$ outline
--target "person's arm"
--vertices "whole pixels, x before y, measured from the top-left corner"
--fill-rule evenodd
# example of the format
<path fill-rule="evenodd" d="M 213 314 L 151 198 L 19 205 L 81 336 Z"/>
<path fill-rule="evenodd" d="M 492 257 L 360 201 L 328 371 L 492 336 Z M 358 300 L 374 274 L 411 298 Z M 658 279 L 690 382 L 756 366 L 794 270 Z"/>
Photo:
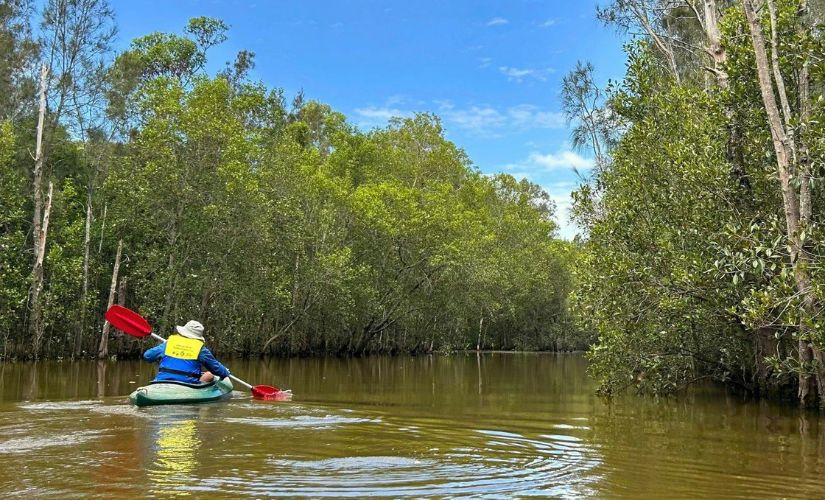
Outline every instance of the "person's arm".
<path fill-rule="evenodd" d="M 228 377 L 230 373 L 228 369 L 217 360 L 206 346 L 202 347 L 198 358 L 199 362 L 209 370 L 212 374 L 222 378 Z"/>
<path fill-rule="evenodd" d="M 153 362 L 158 361 L 163 356 L 165 351 L 164 346 L 165 348 L 165 343 L 162 343 L 152 348 L 151 348 L 144 352 L 143 357 L 146 361 Z"/>

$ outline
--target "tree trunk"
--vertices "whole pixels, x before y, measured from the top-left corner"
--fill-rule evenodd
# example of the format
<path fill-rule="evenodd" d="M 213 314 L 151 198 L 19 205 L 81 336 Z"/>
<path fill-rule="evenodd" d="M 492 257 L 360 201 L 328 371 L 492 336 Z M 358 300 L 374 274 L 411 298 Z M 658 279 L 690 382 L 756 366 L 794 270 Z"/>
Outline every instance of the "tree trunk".
<path fill-rule="evenodd" d="M 793 183 L 796 172 L 796 149 L 793 134 L 784 127 L 791 122 L 790 109 L 785 110 L 786 119 L 784 125 L 774 93 L 775 89 L 778 93 L 784 109 L 787 107 L 787 97 L 783 81 L 776 62 L 778 57 L 776 52 L 778 45 L 776 29 L 772 29 L 772 41 L 771 45 L 774 49 L 774 74 L 776 89 L 771 78 L 771 68 L 766 51 L 766 46 L 759 19 L 756 14 L 751 0 L 742 0 L 754 48 L 758 79 L 777 160 L 777 168 L 783 196 L 783 206 L 786 219 L 786 231 L 790 248 L 790 259 L 793 270 L 797 290 L 802 300 L 802 312 L 799 326 L 798 359 L 802 365 L 798 377 L 799 386 L 798 397 L 801 404 L 809 406 L 814 395 L 811 390 L 811 384 L 820 380 L 825 384 L 825 375 L 820 368 L 815 378 L 809 369 L 815 354 L 811 342 L 811 333 L 808 321 L 814 310 L 814 301 L 811 291 L 809 268 L 810 260 L 802 249 L 804 242 L 801 237 L 801 224 L 807 224 L 807 218 L 803 220 L 800 208 L 800 201 Z M 768 4 L 771 17 L 771 26 L 775 26 L 775 14 L 772 0 Z M 817 390 L 821 399 L 825 395 L 825 386 L 820 385 Z"/>
<path fill-rule="evenodd" d="M 117 304 L 121 306 L 125 306 L 126 301 L 127 289 L 127 276 L 120 277 L 120 282 L 117 291 Z M 124 341 L 127 336 L 128 335 L 118 334 L 118 341 L 116 349 L 116 354 L 123 352 Z"/>
<path fill-rule="evenodd" d="M 43 215 L 42 225 L 38 234 L 35 246 L 35 252 L 37 256 L 32 275 L 32 286 L 31 301 L 32 307 L 31 326 L 33 337 L 33 350 L 32 354 L 35 359 L 39 356 L 44 332 L 43 311 L 42 305 L 40 299 L 44 284 L 44 260 L 50 214 L 52 202 L 53 188 L 53 183 L 50 182 L 46 201 L 46 205 Z"/>
<path fill-rule="evenodd" d="M 777 355 L 778 340 L 776 338 L 774 329 L 762 327 L 757 329 L 754 333 L 754 361 L 755 365 L 754 382 L 759 392 L 763 396 L 769 394 L 771 387 L 771 375 L 774 373 L 769 363 L 766 361 L 768 357 Z"/>
<path fill-rule="evenodd" d="M 479 351 L 482 343 L 483 323 L 484 318 L 482 313 L 481 317 L 480 315 L 477 343 L 476 350 Z"/>
<path fill-rule="evenodd" d="M 742 0 L 749 25 L 756 58 L 757 72 L 760 88 L 777 159 L 777 167 L 783 195 L 783 207 L 786 218 L 787 232 L 792 245 L 792 261 L 798 253 L 799 203 L 792 185 L 792 156 L 790 152 L 790 140 L 784 128 L 774 94 L 773 83 L 771 79 L 764 38 L 759 21 L 754 11 L 751 0 Z"/>
<path fill-rule="evenodd" d="M 771 30 L 771 64 L 776 90 L 781 106 L 785 127 L 785 132 L 787 136 L 787 146 L 791 159 L 792 169 L 797 166 L 796 147 L 794 137 L 794 130 L 792 124 L 792 112 L 790 106 L 784 81 L 779 63 L 779 43 L 777 29 L 777 17 L 775 5 L 773 0 L 768 0 L 767 3 L 769 14 Z"/>
<path fill-rule="evenodd" d="M 41 66 L 40 78 L 39 107 L 36 140 L 35 160 L 33 174 L 33 256 L 32 285 L 30 297 L 30 305 L 31 309 L 30 326 L 33 337 L 32 355 L 36 358 L 39 356 L 40 346 L 42 339 L 42 306 L 39 301 L 43 286 L 43 259 L 40 253 L 40 240 L 44 238 L 42 213 L 43 209 L 42 181 L 44 160 L 43 139 L 47 101 L 47 91 L 49 71 L 48 67 L 44 62 Z"/>
<path fill-rule="evenodd" d="M 703 26 L 708 42 L 708 46 L 707 51 L 712 59 L 714 64 L 713 71 L 719 86 L 726 90 L 729 86 L 728 75 L 724 70 L 724 65 L 726 61 L 726 52 L 722 44 L 722 40 L 721 33 L 718 22 L 718 9 L 716 4 L 716 0 L 704 0 L 704 21 Z"/>
<path fill-rule="evenodd" d="M 107 211 L 107 204 L 104 204 L 104 210 L 102 220 L 99 245 L 98 252 L 98 256 L 102 251 L 102 249 L 104 237 L 105 227 Z"/>
<path fill-rule="evenodd" d="M 705 49 L 713 63 L 712 72 L 719 88 L 725 90 L 730 89 L 729 76 L 724 68 L 727 58 L 726 50 L 722 44 L 722 37 L 719 25 L 719 11 L 716 0 L 703 0 L 704 9 L 702 15 L 696 10 L 697 18 L 702 26 L 706 39 L 706 45 Z M 751 185 L 746 172 L 743 155 L 741 150 L 742 146 L 741 129 L 736 120 L 735 103 L 727 102 L 724 107 L 728 134 L 726 144 L 726 158 L 731 167 L 731 177 L 746 193 L 750 193 Z M 749 203 L 750 199 L 746 197 L 745 202 Z"/>
<path fill-rule="evenodd" d="M 114 267 L 107 306 L 107 310 L 113 305 L 118 281 L 118 275 L 122 251 L 122 240 L 119 240 Z M 98 349 L 98 359 L 105 359 L 108 355 L 108 336 L 110 328 L 110 323 L 105 320 Z"/>
<path fill-rule="evenodd" d="M 81 318 L 80 325 L 75 338 L 74 347 L 74 356 L 78 356 L 81 354 L 82 338 L 85 331 L 88 294 L 88 285 L 90 246 L 90 234 L 92 214 L 92 192 L 90 187 L 87 194 L 87 205 L 84 238 L 83 280 L 81 300 Z"/>
<path fill-rule="evenodd" d="M 812 167 L 808 149 L 806 144 L 808 128 L 810 123 L 810 63 L 812 55 L 809 49 L 806 55 L 799 73 L 798 91 L 799 109 L 799 132 L 796 137 L 797 145 L 797 158 L 800 183 L 800 225 L 803 230 L 808 227 L 812 218 L 812 207 L 811 184 L 813 177 Z M 825 353 L 815 341 L 809 345 L 811 351 L 810 355 L 817 363 L 815 373 L 817 384 L 820 405 L 825 404 Z M 798 25 L 808 30 L 808 2 L 804 0 L 800 3 L 797 15 L 800 21 Z M 813 314 L 817 314 L 811 294 L 806 294 L 805 299 L 808 310 Z"/>
<path fill-rule="evenodd" d="M 642 28 L 647 32 L 654 44 L 659 50 L 663 56 L 667 59 L 668 66 L 677 85 L 681 84 L 681 79 L 675 57 L 673 46 L 657 32 L 644 9 L 636 5 L 631 5 L 631 8 Z"/>
<path fill-rule="evenodd" d="M 44 62 L 41 66 L 40 79 L 39 106 L 36 142 L 35 159 L 33 175 L 33 202 L 34 206 L 33 221 L 33 236 L 35 240 L 34 259 L 35 264 L 39 258 L 38 251 L 37 241 L 41 233 L 43 201 L 42 196 L 42 180 L 44 160 L 43 139 L 45 124 L 45 117 L 47 102 L 47 91 L 49 72 L 48 66 Z"/>

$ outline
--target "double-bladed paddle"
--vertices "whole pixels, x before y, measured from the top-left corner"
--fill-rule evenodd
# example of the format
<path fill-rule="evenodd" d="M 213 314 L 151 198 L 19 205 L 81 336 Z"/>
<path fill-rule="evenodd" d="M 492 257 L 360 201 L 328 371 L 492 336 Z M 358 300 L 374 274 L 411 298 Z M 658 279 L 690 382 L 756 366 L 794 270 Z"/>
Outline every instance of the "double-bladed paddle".
<path fill-rule="evenodd" d="M 162 342 L 166 342 L 166 339 L 152 332 L 152 328 L 148 321 L 137 313 L 127 308 L 117 305 L 112 305 L 105 314 L 105 319 L 116 328 L 132 336 L 140 338 L 150 336 Z M 290 399 L 292 395 L 291 391 L 285 391 L 273 386 L 261 385 L 253 386 L 230 373 L 230 378 L 248 388 L 255 399 L 268 400 L 283 400 Z"/>

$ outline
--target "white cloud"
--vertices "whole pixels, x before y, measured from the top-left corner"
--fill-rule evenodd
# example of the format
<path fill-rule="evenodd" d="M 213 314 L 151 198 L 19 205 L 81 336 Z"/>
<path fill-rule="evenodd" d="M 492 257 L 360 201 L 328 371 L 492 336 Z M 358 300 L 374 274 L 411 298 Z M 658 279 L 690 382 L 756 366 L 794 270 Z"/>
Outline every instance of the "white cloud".
<path fill-rule="evenodd" d="M 595 161 L 591 159 L 583 157 L 577 153 L 572 151 L 563 151 L 556 154 L 551 153 L 547 154 L 533 153 L 529 155 L 527 164 L 542 167 L 548 170 L 575 170 L 580 171 L 592 169 L 595 165 Z"/>
<path fill-rule="evenodd" d="M 519 68 L 507 66 L 499 66 L 498 68 L 499 72 L 506 76 L 509 81 L 514 81 L 520 83 L 527 78 L 532 78 L 536 80 L 543 81 L 547 81 L 547 75 L 556 71 L 552 68 L 539 69 L 533 68 Z"/>
<path fill-rule="evenodd" d="M 438 115 L 449 130 L 459 130 L 472 134 L 490 137 L 498 137 L 509 131 L 520 131 L 532 129 L 564 129 L 567 125 L 563 113 L 543 109 L 531 104 L 522 104 L 501 108 L 488 105 L 473 105 L 459 107 L 446 100 L 436 100 L 429 103 L 408 100 L 402 96 L 392 96 L 379 106 L 368 106 L 354 109 L 354 113 L 357 117 L 356 124 L 365 128 L 369 128 L 385 125 L 388 120 L 394 117 L 408 118 L 414 115 L 416 111 L 431 111 Z"/>
<path fill-rule="evenodd" d="M 507 117 L 496 109 L 488 106 L 483 107 L 475 106 L 471 106 L 467 108 L 455 108 L 451 105 L 442 105 L 438 113 L 444 120 L 447 123 L 462 129 L 480 132 L 488 131 L 499 128 L 505 125 L 507 121 Z"/>
<path fill-rule="evenodd" d="M 548 28 L 553 26 L 557 24 L 558 23 L 557 19 L 551 18 L 543 22 L 538 25 L 540 28 Z"/>
<path fill-rule="evenodd" d="M 486 23 L 486 26 L 489 26 L 504 25 L 509 23 L 509 20 L 506 19 L 501 17 L 495 17 Z"/>
<path fill-rule="evenodd" d="M 448 127 L 453 127 L 481 135 L 493 136 L 500 135 L 505 130 L 548 129 L 566 128 L 566 121 L 562 113 L 545 110 L 530 104 L 522 104 L 501 109 L 490 106 L 471 106 L 464 108 L 458 108 L 448 101 L 441 101 L 436 113 L 441 116 Z"/>
<path fill-rule="evenodd" d="M 525 77 L 534 74 L 534 70 L 530 69 L 521 69 L 512 67 L 504 66 L 499 66 L 499 71 L 506 76 L 511 80 L 521 81 Z"/>
<path fill-rule="evenodd" d="M 535 105 L 523 104 L 508 108 L 507 112 L 511 120 L 512 124 L 518 127 L 539 128 L 565 128 L 567 125 L 567 121 L 563 113 L 559 112 L 543 111 Z"/>
<path fill-rule="evenodd" d="M 489 67 L 491 65 L 492 59 L 489 57 L 480 57 L 479 59 L 478 57 L 479 64 L 479 68 L 481 69 Z"/>

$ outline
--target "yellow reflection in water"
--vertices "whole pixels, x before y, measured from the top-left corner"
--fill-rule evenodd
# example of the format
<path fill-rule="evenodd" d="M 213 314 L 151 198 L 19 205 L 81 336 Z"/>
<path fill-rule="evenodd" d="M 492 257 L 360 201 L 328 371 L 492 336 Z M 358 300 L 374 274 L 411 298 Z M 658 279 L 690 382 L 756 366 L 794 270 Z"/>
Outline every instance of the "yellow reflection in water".
<path fill-rule="evenodd" d="M 187 419 L 170 424 L 159 429 L 156 445 L 156 458 L 154 466 L 149 473 L 149 477 L 152 483 L 152 492 L 165 495 L 189 495 L 181 489 L 191 483 L 193 473 L 197 466 L 196 454 L 201 444 L 200 440 L 197 435 L 197 421 L 193 419 Z"/>

